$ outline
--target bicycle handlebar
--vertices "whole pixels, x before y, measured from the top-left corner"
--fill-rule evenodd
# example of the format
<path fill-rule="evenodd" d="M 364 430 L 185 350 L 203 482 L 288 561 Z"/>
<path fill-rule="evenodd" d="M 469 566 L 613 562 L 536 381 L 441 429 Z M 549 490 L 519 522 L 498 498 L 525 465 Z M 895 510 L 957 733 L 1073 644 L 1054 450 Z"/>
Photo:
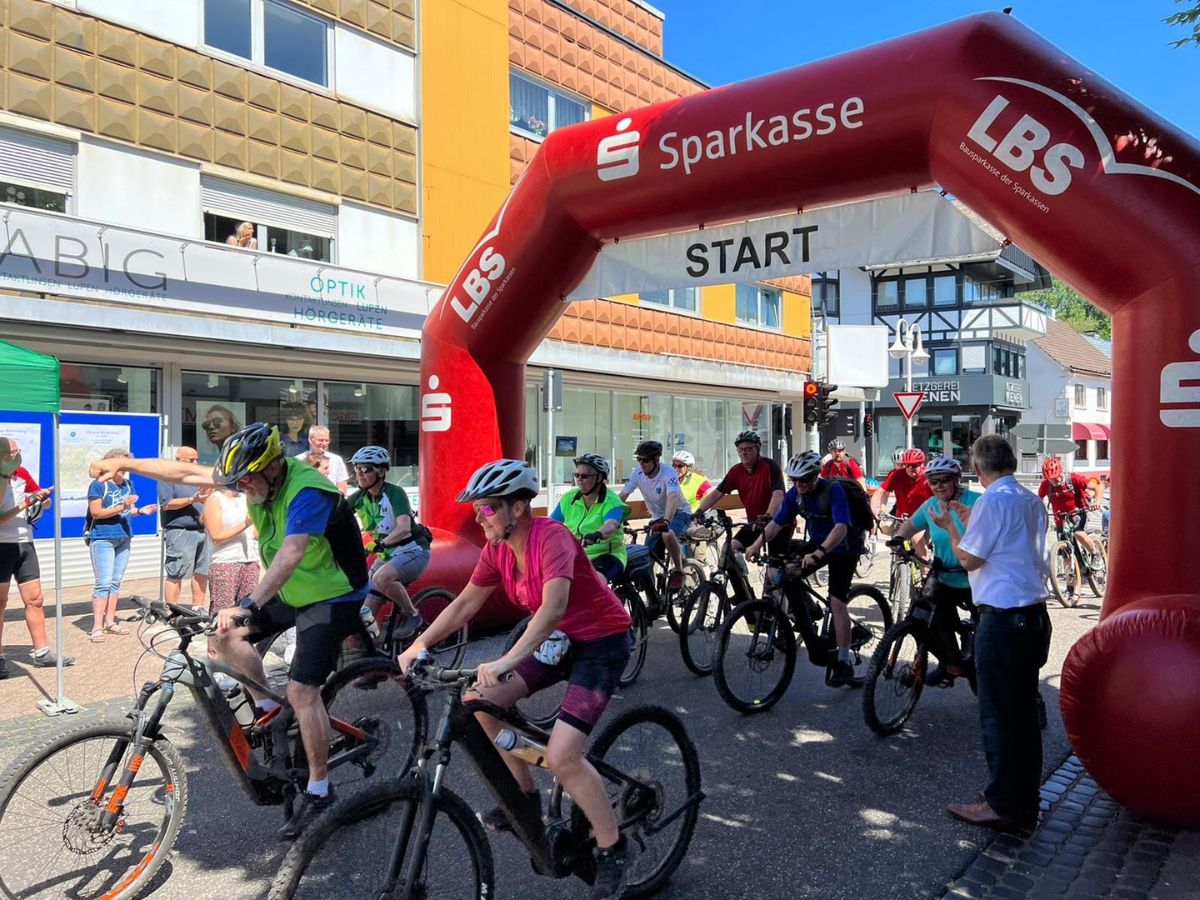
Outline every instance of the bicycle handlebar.
<path fill-rule="evenodd" d="M 159 600 L 154 600 L 138 595 L 132 595 L 126 598 L 142 609 L 141 620 L 151 622 L 160 620 L 177 630 L 196 629 L 200 631 L 207 631 L 216 623 L 208 612 L 197 612 L 196 610 Z"/>

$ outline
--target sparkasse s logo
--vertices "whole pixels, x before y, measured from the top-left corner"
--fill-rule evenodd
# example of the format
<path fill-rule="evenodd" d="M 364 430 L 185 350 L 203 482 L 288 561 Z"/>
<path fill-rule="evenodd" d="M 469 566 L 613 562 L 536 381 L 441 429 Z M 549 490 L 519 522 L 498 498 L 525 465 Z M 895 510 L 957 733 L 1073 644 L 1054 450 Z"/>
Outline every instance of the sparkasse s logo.
<path fill-rule="evenodd" d="M 633 119 L 627 116 L 618 121 L 616 126 L 618 133 L 604 138 L 599 142 L 597 153 L 597 174 L 602 181 L 611 181 L 631 177 L 638 173 L 640 166 L 640 132 L 636 130 L 628 131 Z"/>

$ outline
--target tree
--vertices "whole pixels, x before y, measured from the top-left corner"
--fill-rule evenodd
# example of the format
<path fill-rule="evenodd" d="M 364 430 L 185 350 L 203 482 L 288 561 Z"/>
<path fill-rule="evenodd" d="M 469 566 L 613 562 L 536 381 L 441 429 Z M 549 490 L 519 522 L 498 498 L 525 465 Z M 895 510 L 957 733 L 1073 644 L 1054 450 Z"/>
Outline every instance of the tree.
<path fill-rule="evenodd" d="M 1192 26 L 1192 35 L 1171 42 L 1172 46 L 1177 48 L 1192 44 L 1200 45 L 1200 2 L 1193 2 L 1193 0 L 1176 0 L 1176 4 L 1185 3 L 1191 3 L 1189 7 L 1168 16 L 1164 21 L 1168 25 Z"/>
<path fill-rule="evenodd" d="M 1023 293 L 1021 299 L 1028 302 L 1036 303 L 1054 310 L 1058 319 L 1064 322 L 1082 334 L 1093 333 L 1106 340 L 1111 338 L 1111 319 L 1076 291 L 1060 280 L 1054 279 L 1051 288 Z"/>

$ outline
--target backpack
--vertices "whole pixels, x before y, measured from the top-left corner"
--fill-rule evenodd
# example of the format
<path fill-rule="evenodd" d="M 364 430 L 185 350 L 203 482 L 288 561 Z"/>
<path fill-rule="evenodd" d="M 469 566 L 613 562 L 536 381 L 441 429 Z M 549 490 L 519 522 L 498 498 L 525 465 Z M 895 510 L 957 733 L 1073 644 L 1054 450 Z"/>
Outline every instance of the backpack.
<path fill-rule="evenodd" d="M 833 483 L 840 483 L 847 498 L 852 527 L 859 532 L 858 538 L 875 527 L 876 520 L 865 490 L 856 479 L 845 477 L 835 477 L 824 480 L 829 484 L 823 489 L 821 497 L 824 517 L 828 518 L 832 516 L 831 508 L 830 489 Z"/>

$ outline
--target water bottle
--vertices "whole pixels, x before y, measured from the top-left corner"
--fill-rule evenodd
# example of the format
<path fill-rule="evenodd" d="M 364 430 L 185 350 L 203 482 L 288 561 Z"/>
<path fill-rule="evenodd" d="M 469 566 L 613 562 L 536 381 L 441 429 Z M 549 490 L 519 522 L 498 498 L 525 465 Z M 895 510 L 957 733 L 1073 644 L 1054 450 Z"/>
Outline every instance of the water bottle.
<path fill-rule="evenodd" d="M 510 729 L 503 729 L 496 736 L 494 743 L 501 749 L 536 766 L 545 768 L 545 758 L 547 751 L 545 746 L 523 735 L 518 734 Z"/>
<path fill-rule="evenodd" d="M 239 725 L 244 729 L 249 728 L 254 722 L 256 718 L 256 710 L 252 699 L 242 688 L 239 683 L 227 696 L 228 702 Z"/>
<path fill-rule="evenodd" d="M 367 632 L 372 639 L 376 638 L 380 635 L 380 630 L 377 624 L 370 608 L 364 605 L 360 609 L 360 616 Z"/>

